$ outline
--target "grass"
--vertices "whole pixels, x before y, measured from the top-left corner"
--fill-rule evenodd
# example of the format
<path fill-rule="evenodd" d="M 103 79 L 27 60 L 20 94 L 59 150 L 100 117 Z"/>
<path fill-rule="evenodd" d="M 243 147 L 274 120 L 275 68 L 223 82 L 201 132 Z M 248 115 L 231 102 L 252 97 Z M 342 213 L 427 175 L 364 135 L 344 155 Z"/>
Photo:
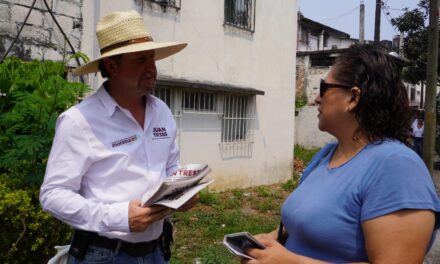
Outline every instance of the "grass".
<path fill-rule="evenodd" d="M 321 148 L 317 148 L 307 149 L 299 145 L 295 145 L 294 148 L 294 155 L 295 159 L 299 159 L 307 163 L 311 160 L 311 159 L 320 149 Z"/>
<path fill-rule="evenodd" d="M 184 213 L 176 213 L 173 217 L 175 232 L 171 264 L 222 264 L 239 263 L 238 257 L 236 258 L 223 246 L 222 242 L 224 234 L 245 231 L 255 234 L 269 232 L 278 227 L 280 219 L 280 209 L 287 196 L 296 188 L 299 177 L 299 172 L 310 160 L 319 149 L 307 149 L 295 144 L 295 160 L 300 160 L 304 165 L 295 167 L 293 177 L 284 183 L 267 186 L 259 186 L 242 189 L 233 189 L 221 192 L 213 192 L 205 189 L 199 193 L 200 200 L 199 204 L 189 211 Z"/>
<path fill-rule="evenodd" d="M 278 226 L 280 219 L 280 209 L 283 201 L 290 193 L 292 189 L 283 188 L 283 184 L 267 186 L 260 186 L 252 188 L 240 189 L 234 189 L 217 193 L 209 191 L 202 191 L 200 194 L 200 203 L 189 212 L 175 214 L 173 218 L 175 230 L 175 242 L 173 248 L 173 256 L 171 260 L 172 264 L 183 263 L 221 263 L 239 263 L 238 259 L 234 257 L 222 244 L 224 234 L 245 231 L 255 234 L 269 232 Z"/>

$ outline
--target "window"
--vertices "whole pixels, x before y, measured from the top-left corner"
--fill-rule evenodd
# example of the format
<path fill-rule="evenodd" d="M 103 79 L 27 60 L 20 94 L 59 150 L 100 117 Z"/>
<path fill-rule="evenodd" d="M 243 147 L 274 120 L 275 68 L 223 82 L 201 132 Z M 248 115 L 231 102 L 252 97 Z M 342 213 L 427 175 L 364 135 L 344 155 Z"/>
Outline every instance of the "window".
<path fill-rule="evenodd" d="M 309 31 L 305 28 L 301 28 L 300 41 L 301 42 L 305 43 L 307 46 L 309 43 Z"/>
<path fill-rule="evenodd" d="M 252 99 L 256 97 L 252 96 L 245 96 L 225 95 L 223 105 L 222 137 L 221 142 L 249 142 L 253 140 L 253 134 L 252 134 L 254 119 L 254 107 L 255 105 Z"/>
<path fill-rule="evenodd" d="M 181 5 L 181 0 L 148 0 L 151 2 L 156 3 L 162 6 L 163 7 L 172 7 L 178 9 L 180 9 Z"/>
<path fill-rule="evenodd" d="M 224 20 L 225 20 L 224 24 L 232 26 L 249 31 L 254 32 L 255 28 L 255 0 L 225 0 L 225 16 Z"/>
<path fill-rule="evenodd" d="M 216 94 L 211 92 L 195 91 L 188 90 L 183 92 L 182 101 L 182 108 L 184 112 L 208 112 L 215 113 L 217 108 L 217 98 Z"/>
<path fill-rule="evenodd" d="M 169 87 L 156 86 L 155 88 L 154 95 L 160 99 L 167 104 L 167 105 L 170 109 L 177 122 L 180 117 L 180 107 L 179 100 L 181 92 L 179 89 L 177 89 Z"/>
<path fill-rule="evenodd" d="M 329 67 L 333 65 L 334 63 L 335 58 L 333 57 L 331 57 L 325 54 L 318 54 L 316 55 L 311 55 L 310 59 L 312 68 L 313 67 Z"/>
<path fill-rule="evenodd" d="M 155 96 L 157 97 L 167 104 L 170 109 L 171 109 L 171 89 L 169 88 L 156 88 L 155 91 Z"/>
<path fill-rule="evenodd" d="M 415 100 L 416 89 L 415 88 L 411 88 L 410 91 L 410 100 L 413 101 Z"/>

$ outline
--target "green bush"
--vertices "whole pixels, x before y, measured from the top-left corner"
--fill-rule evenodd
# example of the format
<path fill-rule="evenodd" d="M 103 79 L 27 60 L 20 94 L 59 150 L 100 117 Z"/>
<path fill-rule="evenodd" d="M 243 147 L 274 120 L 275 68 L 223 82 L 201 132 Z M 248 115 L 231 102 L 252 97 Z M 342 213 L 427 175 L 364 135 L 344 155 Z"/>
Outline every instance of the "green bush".
<path fill-rule="evenodd" d="M 38 198 L 40 185 L 43 178 L 47 160 L 53 138 L 56 119 L 60 113 L 77 102 L 78 98 L 89 89 L 86 85 L 78 83 L 72 83 L 65 80 L 67 72 L 63 62 L 41 61 L 24 62 L 15 58 L 8 58 L 0 66 L 0 225 L 1 229 L 0 246 L 0 263 L 45 263 L 55 253 L 54 246 L 68 243 L 71 231 L 69 227 L 42 211 Z"/>
<path fill-rule="evenodd" d="M 38 199 L 38 186 L 24 187 L 19 182 L 10 180 L 10 176 L 0 175 L 0 225 L 2 229 L 0 239 L 0 263 L 46 263 L 49 258 L 54 255 L 55 251 L 53 248 L 56 245 L 62 245 L 68 243 L 70 236 L 70 227 L 60 222 L 41 210 Z"/>
<path fill-rule="evenodd" d="M 87 85 L 65 81 L 66 69 L 62 62 L 46 61 L 42 62 L 38 61 L 24 62 L 15 58 L 8 58 L 0 66 L 0 172 L 10 172 L 16 177 L 20 177 L 29 183 L 41 183 L 54 134 L 55 121 L 59 114 L 77 102 L 77 98 L 88 89 Z"/>

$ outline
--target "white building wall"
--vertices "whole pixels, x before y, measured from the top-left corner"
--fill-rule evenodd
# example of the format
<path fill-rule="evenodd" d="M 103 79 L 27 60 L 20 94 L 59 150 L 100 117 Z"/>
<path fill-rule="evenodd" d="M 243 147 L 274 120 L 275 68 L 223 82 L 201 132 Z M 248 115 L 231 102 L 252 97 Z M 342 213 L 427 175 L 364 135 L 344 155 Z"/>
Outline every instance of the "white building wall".
<path fill-rule="evenodd" d="M 295 119 L 295 127 L 300 129 L 295 129 L 295 143 L 302 146 L 306 148 L 322 147 L 331 142 L 335 142 L 336 138 L 329 133 L 320 131 L 318 127 L 319 120 L 317 116 L 318 114 L 318 105 L 307 105 L 298 110 L 298 114 Z"/>
<path fill-rule="evenodd" d="M 286 0 L 256 1 L 256 20 L 254 33 L 223 26 L 224 14 L 224 1 L 211 1 L 201 0 L 183 1 L 179 11 L 168 9 L 164 12 L 160 6 L 144 1 L 133 2 L 127 0 L 107 2 L 97 1 L 84 1 L 83 13 L 84 17 L 84 32 L 93 32 L 97 19 L 110 12 L 120 10 L 136 9 L 142 13 L 153 38 L 157 41 L 183 41 L 189 44 L 182 52 L 170 58 L 157 62 L 159 75 L 202 83 L 206 82 L 254 88 L 265 92 L 265 95 L 256 95 L 256 117 L 252 155 L 246 158 L 222 158 L 219 146 L 221 139 L 221 125 L 219 117 L 215 115 L 197 116 L 183 113 L 180 135 L 181 163 L 208 163 L 212 169 L 211 177 L 216 179 L 213 187 L 220 189 L 273 183 L 287 180 L 292 174 L 294 126 L 294 114 L 295 52 L 297 16 L 297 1 Z M 83 44 L 87 53 L 98 55 L 96 37 L 84 34 Z"/>
<path fill-rule="evenodd" d="M 333 48 L 331 47 L 335 45 L 338 48 L 340 48 L 341 44 L 341 39 L 339 38 L 333 37 L 335 36 L 330 35 L 327 40 L 325 48 L 325 50 L 329 50 Z"/>
<path fill-rule="evenodd" d="M 341 43 L 340 47 L 337 48 L 343 49 L 344 48 L 348 48 L 357 42 L 355 41 L 357 40 L 351 39 L 341 39 Z"/>

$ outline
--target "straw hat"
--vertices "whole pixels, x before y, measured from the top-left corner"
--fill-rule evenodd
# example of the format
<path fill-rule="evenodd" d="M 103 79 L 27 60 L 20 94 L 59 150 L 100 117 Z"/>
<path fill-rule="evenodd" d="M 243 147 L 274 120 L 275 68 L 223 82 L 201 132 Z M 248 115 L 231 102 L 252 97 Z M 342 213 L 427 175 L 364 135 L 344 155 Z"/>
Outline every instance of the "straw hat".
<path fill-rule="evenodd" d="M 146 28 L 142 16 L 137 12 L 133 10 L 132 11 L 116 12 L 110 14 L 102 18 L 97 24 L 96 30 L 101 56 L 73 70 L 73 74 L 80 75 L 99 71 L 98 66 L 100 60 L 107 57 L 127 53 L 142 51 L 155 50 L 155 60 L 159 60 L 167 57 L 180 51 L 187 45 L 186 43 L 172 42 L 154 42 Z"/>

